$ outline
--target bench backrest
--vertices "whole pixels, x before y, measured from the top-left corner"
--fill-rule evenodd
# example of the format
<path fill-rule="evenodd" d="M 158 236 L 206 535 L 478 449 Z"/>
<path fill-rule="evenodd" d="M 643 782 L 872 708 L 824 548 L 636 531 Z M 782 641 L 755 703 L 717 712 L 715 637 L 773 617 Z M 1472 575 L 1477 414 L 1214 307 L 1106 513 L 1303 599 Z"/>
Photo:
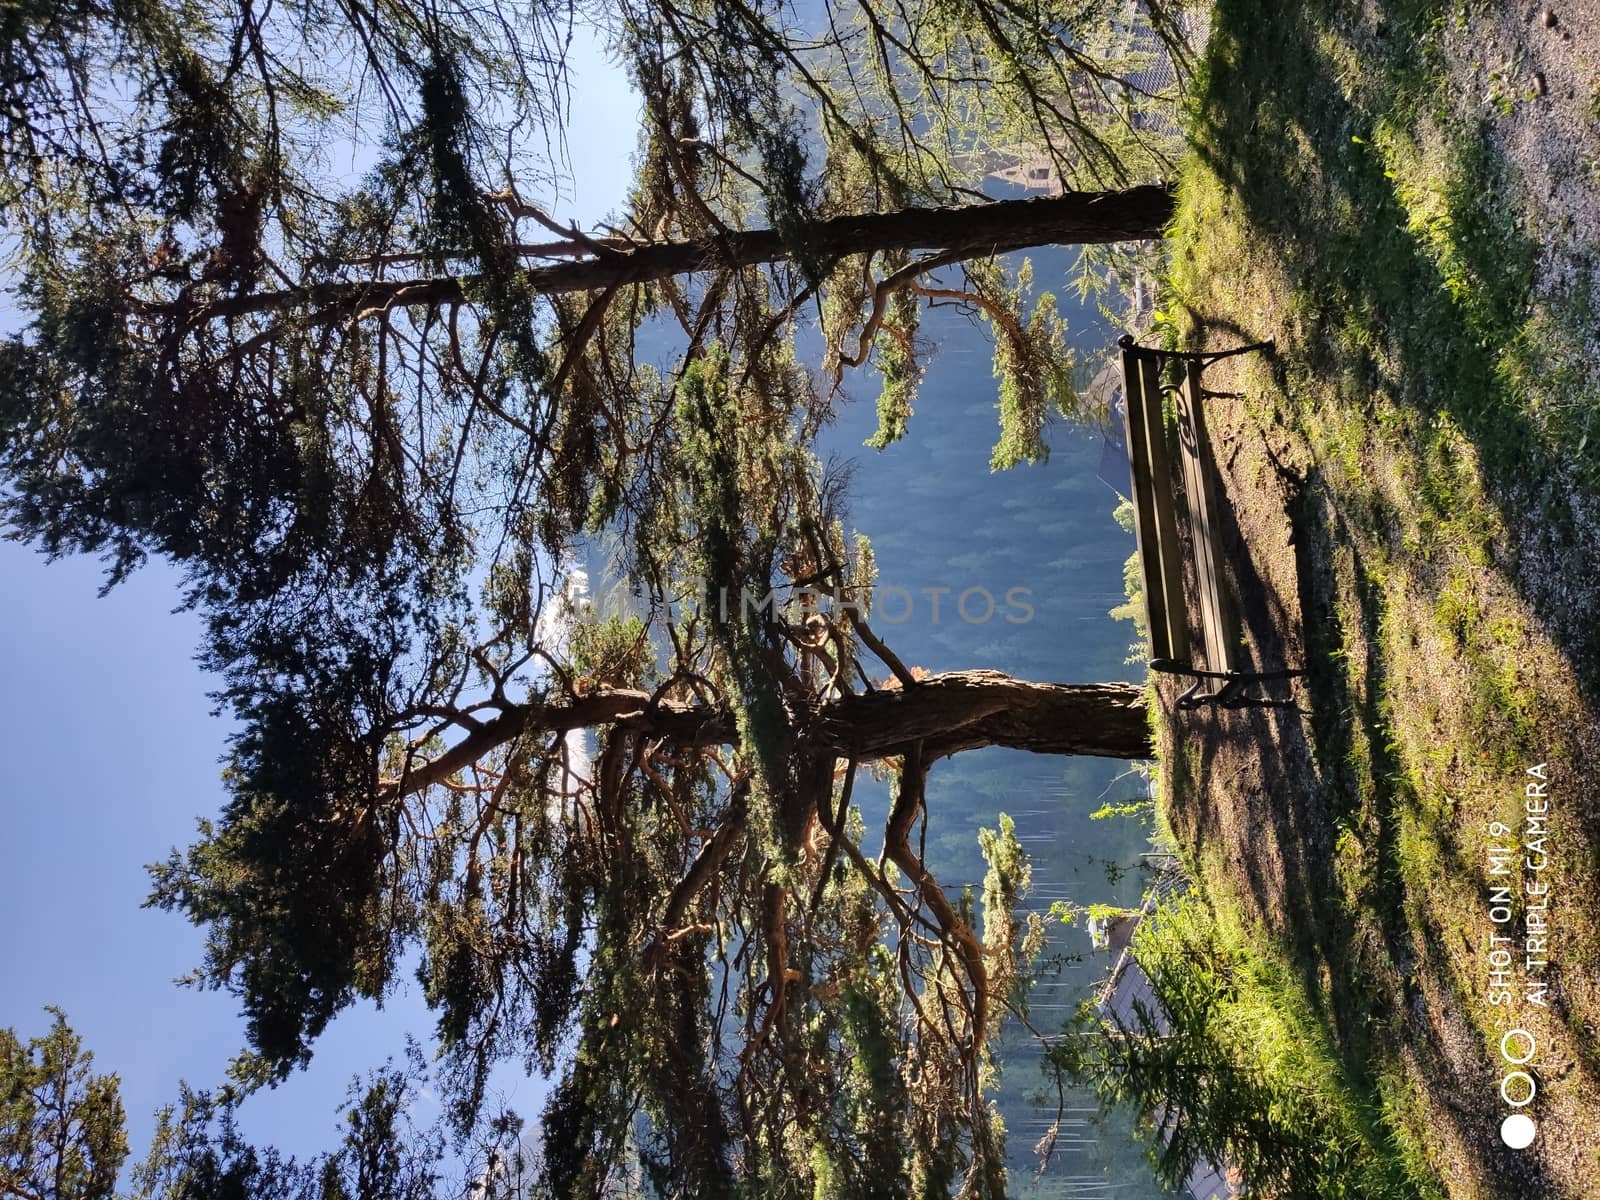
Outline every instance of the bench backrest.
<path fill-rule="evenodd" d="M 1161 362 L 1158 356 L 1140 353 L 1136 347 L 1123 346 L 1123 366 L 1126 442 L 1131 470 L 1135 527 L 1153 658 L 1188 661 L 1190 653 L 1170 459 L 1168 454 L 1161 390 Z"/>
<path fill-rule="evenodd" d="M 1184 593 L 1172 465 L 1168 449 L 1162 387 L 1162 364 L 1167 355 L 1124 344 L 1123 363 L 1126 438 L 1134 493 L 1135 527 L 1149 621 L 1152 659 L 1193 664 Z M 1205 670 L 1226 672 L 1240 669 L 1239 618 L 1223 583 L 1220 510 L 1215 480 L 1216 469 L 1205 427 L 1200 361 L 1185 358 L 1183 376 L 1176 398 L 1179 452 L 1200 607 L 1200 627 Z"/>

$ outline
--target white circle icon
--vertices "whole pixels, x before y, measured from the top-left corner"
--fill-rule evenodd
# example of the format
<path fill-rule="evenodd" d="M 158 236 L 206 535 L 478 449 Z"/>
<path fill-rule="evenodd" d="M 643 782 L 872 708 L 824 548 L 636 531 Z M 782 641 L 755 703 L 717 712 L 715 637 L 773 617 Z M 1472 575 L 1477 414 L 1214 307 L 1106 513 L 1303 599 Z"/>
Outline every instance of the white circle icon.
<path fill-rule="evenodd" d="M 1527 1114 L 1518 1112 L 1507 1116 L 1502 1123 L 1500 1133 L 1502 1141 L 1510 1148 L 1520 1150 L 1528 1147 L 1534 1140 L 1536 1133 L 1536 1124 Z"/>

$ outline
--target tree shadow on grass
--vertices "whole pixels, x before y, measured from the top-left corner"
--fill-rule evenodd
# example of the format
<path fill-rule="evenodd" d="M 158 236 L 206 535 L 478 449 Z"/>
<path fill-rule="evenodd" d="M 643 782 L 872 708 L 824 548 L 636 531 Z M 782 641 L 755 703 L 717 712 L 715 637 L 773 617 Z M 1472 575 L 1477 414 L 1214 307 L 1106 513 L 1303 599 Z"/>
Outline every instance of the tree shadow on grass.
<path fill-rule="evenodd" d="M 1561 658 L 1588 724 L 1600 698 L 1600 589 L 1572 584 L 1600 578 L 1600 535 L 1583 525 L 1580 482 L 1594 478 L 1505 376 L 1505 353 L 1518 352 L 1533 253 L 1505 211 L 1464 184 L 1492 185 L 1496 166 L 1479 129 L 1452 130 L 1451 177 L 1441 182 L 1456 260 L 1446 263 L 1415 227 L 1377 143 L 1403 125 L 1427 85 L 1417 31 L 1439 6 L 1383 0 L 1336 15 L 1368 22 L 1358 35 L 1333 25 L 1334 6 L 1219 0 L 1205 74 L 1192 115 L 1197 154 L 1221 185 L 1221 214 L 1269 247 L 1286 311 L 1251 312 L 1266 290 L 1248 262 L 1209 261 L 1210 270 L 1240 270 L 1255 289 L 1190 313 L 1215 346 L 1270 336 L 1321 389 L 1297 399 L 1286 361 L 1272 362 L 1278 392 L 1295 405 L 1330 403 L 1368 439 L 1381 433 L 1406 454 L 1412 488 L 1404 514 L 1387 507 L 1379 491 L 1337 486 L 1315 458 L 1294 512 L 1297 612 L 1286 614 L 1241 541 L 1232 554 L 1251 645 L 1268 646 L 1301 630 L 1310 721 L 1279 711 L 1204 716 L 1176 735 L 1199 742 L 1189 800 L 1174 822 L 1237 880 L 1258 915 L 1281 934 L 1308 996 L 1354 1083 L 1370 1088 L 1403 1061 L 1430 1086 L 1429 1120 L 1471 1159 L 1463 1175 L 1517 1183 L 1523 1195 L 1573 1195 L 1570 1178 L 1551 1180 L 1537 1155 L 1509 1155 L 1497 1137 L 1498 1077 L 1467 1012 L 1483 981 L 1460 978 L 1461 948 L 1444 945 L 1450 917 L 1422 888 L 1408 897 L 1401 827 L 1413 828 L 1454 884 L 1485 894 L 1483 868 L 1463 859 L 1455 832 L 1414 795 L 1385 708 L 1396 689 L 1382 634 L 1389 605 L 1383 562 L 1367 560 L 1364 547 L 1400 547 L 1402 527 L 1436 533 L 1519 598 Z M 1600 823 L 1576 730 L 1550 731 L 1589 796 L 1572 796 L 1570 835 L 1594 854 Z M 1572 1034 L 1576 1071 L 1589 1095 L 1600 1081 L 1582 1006 L 1557 989 L 1551 1003 Z M 1337 864 L 1337 835 L 1358 837 L 1367 871 L 1350 896 Z M 1437 611 L 1445 574 L 1419 562 L 1408 574 L 1422 612 Z M 1461 461 L 1448 430 L 1469 443 L 1475 463 Z M 1505 538 L 1485 532 L 1476 512 L 1489 511 Z M 1233 782 L 1247 759 L 1253 772 L 1242 787 Z"/>
<path fill-rule="evenodd" d="M 1521 593 L 1564 654 L 1590 708 L 1600 701 L 1600 588 L 1572 589 L 1570 579 L 1600 576 L 1600 541 L 1586 533 L 1561 456 L 1525 404 L 1503 379 L 1499 353 L 1520 337 L 1535 248 L 1491 198 L 1467 191 L 1473 183 L 1492 189 L 1495 165 L 1481 130 L 1466 133 L 1454 161 L 1461 178 L 1440 185 L 1449 202 L 1456 276 L 1448 278 L 1411 224 L 1383 158 L 1373 149 L 1375 114 L 1348 101 L 1322 44 L 1329 36 L 1310 6 L 1265 4 L 1262 0 L 1222 0 L 1215 13 L 1208 81 L 1194 113 L 1194 147 L 1254 227 L 1280 249 L 1294 299 L 1316 326 L 1303 345 L 1313 372 L 1373 391 L 1381 387 L 1418 416 L 1417 429 L 1445 415 L 1474 447 L 1492 501 L 1518 544 L 1513 561 L 1496 564 Z M 1462 499 L 1450 465 L 1420 455 L 1418 505 L 1442 526 L 1459 519 Z M 1377 6 L 1392 43 L 1419 27 L 1433 6 L 1391 3 Z M 1485 281 L 1465 295 L 1462 281 Z"/>
<path fill-rule="evenodd" d="M 1415 809 L 1390 745 L 1383 712 L 1383 664 L 1376 650 L 1382 592 L 1358 570 L 1360 637 L 1350 638 L 1341 623 L 1333 561 L 1337 522 L 1329 523 L 1312 476 L 1292 512 L 1300 609 L 1290 614 L 1257 570 L 1230 503 L 1222 504 L 1225 545 L 1247 639 L 1264 667 L 1276 664 L 1284 630 L 1303 630 L 1307 722 L 1298 708 L 1173 713 L 1175 749 L 1185 765 L 1174 786 L 1174 823 L 1197 856 L 1237 851 L 1229 873 L 1285 947 L 1310 1013 L 1338 1054 L 1341 1075 L 1363 1105 L 1375 1146 L 1395 1136 L 1384 1118 L 1384 1072 L 1394 1073 L 1401 1047 L 1427 1076 L 1438 1100 L 1429 1117 L 1451 1125 L 1451 1144 L 1476 1156 L 1470 1172 L 1480 1179 L 1514 1181 L 1530 1195 L 1564 1195 L 1537 1160 L 1515 1154 L 1499 1143 L 1495 1117 L 1480 1102 L 1497 1087 L 1481 1054 L 1460 1054 L 1460 1047 L 1481 1048 L 1463 1014 L 1471 1000 L 1473 982 L 1460 977 L 1431 926 L 1414 929 L 1404 898 L 1398 844 L 1402 808 Z M 1363 808 L 1376 816 L 1374 885 L 1354 911 L 1342 901 L 1334 831 Z M 1486 890 L 1484 871 L 1447 846 L 1444 859 L 1452 875 Z M 1369 648 L 1355 689 L 1341 656 L 1352 642 Z"/>

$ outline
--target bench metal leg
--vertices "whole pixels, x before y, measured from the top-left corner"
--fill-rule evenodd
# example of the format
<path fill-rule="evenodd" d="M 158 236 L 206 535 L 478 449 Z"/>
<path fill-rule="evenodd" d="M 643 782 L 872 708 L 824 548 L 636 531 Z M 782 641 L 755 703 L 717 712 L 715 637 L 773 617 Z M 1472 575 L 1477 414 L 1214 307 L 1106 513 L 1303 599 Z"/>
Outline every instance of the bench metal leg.
<path fill-rule="evenodd" d="M 1195 356 L 1204 366 L 1224 358 L 1242 354 L 1275 349 L 1275 342 L 1271 340 L 1255 343 L 1223 351 L 1199 354 Z"/>
<path fill-rule="evenodd" d="M 1303 668 L 1284 668 L 1258 672 L 1242 671 L 1214 671 L 1195 668 L 1176 660 L 1156 658 L 1149 662 L 1150 669 L 1161 673 L 1182 675 L 1198 679 L 1236 680 L 1240 682 L 1256 682 L 1303 677 L 1308 672 Z"/>
<path fill-rule="evenodd" d="M 1189 677 L 1195 681 L 1176 699 L 1176 707 L 1187 711 L 1205 705 L 1218 705 L 1228 708 L 1257 707 L 1297 707 L 1295 700 L 1243 694 L 1242 689 L 1249 684 L 1303 677 L 1306 673 L 1305 669 L 1289 668 L 1257 672 L 1226 672 L 1202 670 L 1186 666 L 1167 659 L 1157 659 L 1150 662 L 1151 670 Z M 1220 681 L 1220 686 L 1209 692 L 1202 692 L 1201 688 L 1209 681 Z"/>
<path fill-rule="evenodd" d="M 1176 707 L 1181 710 L 1190 710 L 1209 705 L 1232 709 L 1251 707 L 1266 708 L 1298 708 L 1297 702 L 1291 698 L 1276 698 L 1260 695 L 1246 695 L 1239 692 L 1247 680 L 1233 678 L 1214 691 L 1205 693 L 1199 691 L 1205 681 L 1197 680 L 1176 699 Z"/>

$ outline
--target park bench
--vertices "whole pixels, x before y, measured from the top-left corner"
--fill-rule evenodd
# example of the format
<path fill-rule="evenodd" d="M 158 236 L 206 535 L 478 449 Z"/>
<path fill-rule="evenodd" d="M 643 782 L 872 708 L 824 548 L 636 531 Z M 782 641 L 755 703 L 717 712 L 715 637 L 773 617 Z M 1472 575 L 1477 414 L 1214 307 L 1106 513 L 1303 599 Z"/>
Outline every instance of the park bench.
<path fill-rule="evenodd" d="M 1226 707 L 1290 705 L 1294 702 L 1246 693 L 1249 685 L 1301 675 L 1301 670 L 1251 671 L 1242 650 L 1239 613 L 1224 579 L 1217 469 L 1205 430 L 1205 400 L 1221 395 L 1203 389 L 1204 369 L 1218 359 L 1271 348 L 1270 341 L 1212 353 L 1174 352 L 1139 346 L 1130 335 L 1121 341 L 1127 447 L 1131 472 L 1135 526 L 1148 618 L 1152 670 L 1190 677 L 1195 681 L 1176 701 L 1180 709 L 1215 703 Z M 1182 491 L 1199 604 L 1199 646 L 1191 638 L 1183 581 L 1179 517 L 1164 396 L 1174 396 L 1176 446 L 1182 472 Z M 1170 369 L 1178 376 L 1176 386 L 1164 381 Z"/>

